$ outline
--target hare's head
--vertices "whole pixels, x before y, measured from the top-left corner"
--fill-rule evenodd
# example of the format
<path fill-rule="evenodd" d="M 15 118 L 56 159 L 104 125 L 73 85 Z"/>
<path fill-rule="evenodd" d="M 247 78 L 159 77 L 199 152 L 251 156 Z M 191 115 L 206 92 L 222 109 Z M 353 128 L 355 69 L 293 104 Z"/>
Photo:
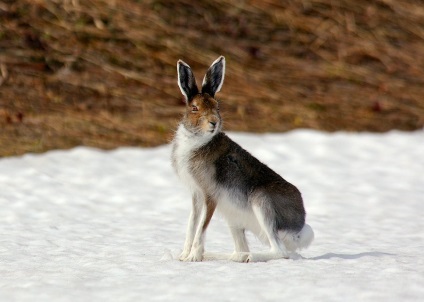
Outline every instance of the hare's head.
<path fill-rule="evenodd" d="M 199 92 L 194 75 L 189 65 L 179 59 L 177 64 L 178 78 L 178 84 L 182 93 L 185 97 L 186 107 L 186 112 L 183 121 L 185 128 L 192 133 L 200 135 L 214 135 L 220 131 L 222 124 L 221 118 L 219 112 L 219 103 L 215 98 L 215 94 L 220 91 L 223 83 L 225 72 L 225 58 L 222 56 L 215 60 L 208 70 L 203 80 L 201 91 Z"/>

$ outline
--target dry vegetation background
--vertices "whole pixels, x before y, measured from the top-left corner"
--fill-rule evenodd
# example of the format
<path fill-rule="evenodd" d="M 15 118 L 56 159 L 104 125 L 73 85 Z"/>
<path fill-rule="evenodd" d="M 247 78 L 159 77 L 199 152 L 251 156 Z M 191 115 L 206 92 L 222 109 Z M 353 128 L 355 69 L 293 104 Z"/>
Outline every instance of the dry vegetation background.
<path fill-rule="evenodd" d="M 191 65 L 200 82 L 205 70 L 218 55 L 225 55 L 227 60 L 226 81 L 219 96 L 227 130 L 248 131 L 285 131 L 299 127 L 326 130 L 368 131 L 411 130 L 422 128 L 424 124 L 424 4 L 422 0 L 253 0 L 249 1 L 129 0 L 8 0 L 0 2 L 0 156 L 19 154 L 83 145 L 111 148 L 122 145 L 152 146 L 168 142 L 183 110 L 182 98 L 176 82 L 176 61 L 181 58 Z"/>

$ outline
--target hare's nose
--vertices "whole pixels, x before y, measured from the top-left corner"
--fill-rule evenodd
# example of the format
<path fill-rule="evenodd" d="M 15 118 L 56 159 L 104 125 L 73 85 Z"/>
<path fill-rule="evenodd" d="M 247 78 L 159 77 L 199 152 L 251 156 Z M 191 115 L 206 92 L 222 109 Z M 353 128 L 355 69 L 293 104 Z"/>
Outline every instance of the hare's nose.
<path fill-rule="evenodd" d="M 208 122 L 214 127 L 215 127 L 217 123 L 215 122 Z"/>

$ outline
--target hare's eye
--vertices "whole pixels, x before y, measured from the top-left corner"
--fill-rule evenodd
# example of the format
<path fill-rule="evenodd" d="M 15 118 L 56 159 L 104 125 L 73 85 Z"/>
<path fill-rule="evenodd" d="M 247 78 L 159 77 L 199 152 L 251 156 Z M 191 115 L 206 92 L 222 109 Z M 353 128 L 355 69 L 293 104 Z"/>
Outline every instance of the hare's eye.
<path fill-rule="evenodd" d="M 198 107 L 194 105 L 192 107 L 192 112 L 197 112 L 198 111 Z"/>

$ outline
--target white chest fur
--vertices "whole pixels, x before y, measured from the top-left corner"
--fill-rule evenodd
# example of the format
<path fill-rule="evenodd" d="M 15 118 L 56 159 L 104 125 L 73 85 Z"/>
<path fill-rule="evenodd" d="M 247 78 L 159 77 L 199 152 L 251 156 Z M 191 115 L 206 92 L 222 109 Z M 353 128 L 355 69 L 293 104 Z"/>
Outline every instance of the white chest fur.
<path fill-rule="evenodd" d="M 197 182 L 194 178 L 191 171 L 190 167 L 191 165 L 190 161 L 195 151 L 210 141 L 212 137 L 212 135 L 201 136 L 193 134 L 186 129 L 183 125 L 179 125 L 178 129 L 175 136 L 173 143 L 173 161 L 174 167 L 178 175 L 185 184 L 190 187 L 193 192 L 200 190 Z"/>

